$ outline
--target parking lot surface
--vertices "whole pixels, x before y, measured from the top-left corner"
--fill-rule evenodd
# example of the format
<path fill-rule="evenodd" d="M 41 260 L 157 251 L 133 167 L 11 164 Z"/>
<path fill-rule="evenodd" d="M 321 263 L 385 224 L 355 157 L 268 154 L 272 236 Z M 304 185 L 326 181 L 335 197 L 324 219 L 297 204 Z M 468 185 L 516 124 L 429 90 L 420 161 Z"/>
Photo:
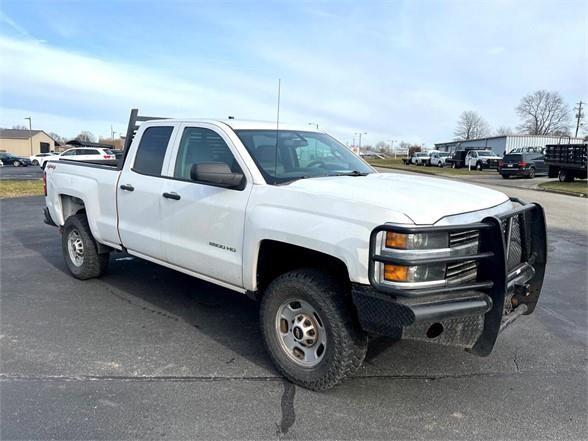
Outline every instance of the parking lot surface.
<path fill-rule="evenodd" d="M 535 314 L 520 319 L 501 335 L 492 356 L 480 359 L 462 351 L 421 343 L 377 339 L 371 343 L 366 363 L 354 378 L 326 393 L 314 393 L 289 384 L 276 373 L 264 351 L 259 330 L 257 305 L 243 296 L 124 254 L 112 254 L 110 271 L 100 279 L 79 282 L 68 275 L 62 257 L 58 230 L 41 224 L 42 197 L 0 200 L 2 238 L 1 247 L 0 417 L 1 439 L 390 439 L 584 439 L 587 432 L 587 278 L 588 213 L 585 199 L 500 187 L 510 195 L 542 203 L 548 212 L 549 260 L 543 294 Z"/>
<path fill-rule="evenodd" d="M 38 179 L 42 178 L 43 172 L 41 168 L 37 166 L 19 167 L 8 166 L 0 167 L 0 180 L 6 179 L 15 180 L 25 180 Z"/>

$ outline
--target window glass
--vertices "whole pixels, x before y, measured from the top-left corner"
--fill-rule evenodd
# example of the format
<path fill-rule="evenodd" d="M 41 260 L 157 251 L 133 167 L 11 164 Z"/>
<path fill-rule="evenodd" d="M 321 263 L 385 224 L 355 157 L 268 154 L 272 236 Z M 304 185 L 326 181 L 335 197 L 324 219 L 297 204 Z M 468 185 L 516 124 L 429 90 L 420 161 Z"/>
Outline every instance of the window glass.
<path fill-rule="evenodd" d="M 166 151 L 173 129 L 171 126 L 156 126 L 147 128 L 143 133 L 137 152 L 135 159 L 133 170 L 139 173 L 148 175 L 157 176 L 161 176 L 162 166 Z"/>
<path fill-rule="evenodd" d="M 174 171 L 174 177 L 186 180 L 190 180 L 190 172 L 193 164 L 208 162 L 221 162 L 227 164 L 233 173 L 241 171 L 235 159 L 228 146 L 219 134 L 212 130 L 204 128 L 188 127 L 184 129 L 177 155 Z"/>
<path fill-rule="evenodd" d="M 72 156 L 76 154 L 76 151 L 73 149 L 69 150 L 68 150 L 63 153 L 62 156 Z"/>
<path fill-rule="evenodd" d="M 237 135 L 253 158 L 267 182 L 271 184 L 280 184 L 303 178 L 313 178 L 317 177 L 364 174 L 370 174 L 373 170 L 349 149 L 331 137 L 323 133 L 288 130 L 236 130 Z"/>

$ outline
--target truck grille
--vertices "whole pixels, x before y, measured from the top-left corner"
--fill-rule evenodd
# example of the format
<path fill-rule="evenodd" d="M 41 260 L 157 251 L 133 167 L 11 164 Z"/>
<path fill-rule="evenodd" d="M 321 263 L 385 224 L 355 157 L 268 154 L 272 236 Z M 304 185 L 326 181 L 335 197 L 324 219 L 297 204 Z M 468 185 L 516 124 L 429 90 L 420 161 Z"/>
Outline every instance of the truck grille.
<path fill-rule="evenodd" d="M 521 225 L 520 215 L 516 215 L 508 219 L 502 220 L 502 226 L 503 232 L 507 246 L 507 269 L 510 271 L 517 267 L 523 260 L 523 244 L 520 223 Z M 511 225 L 510 232 L 509 231 L 509 224 Z"/>
<path fill-rule="evenodd" d="M 466 261 L 452 264 L 448 264 L 446 270 L 446 275 L 445 279 L 447 284 L 451 285 L 458 284 L 474 280 L 477 278 L 477 273 L 478 265 L 476 261 Z"/>
<path fill-rule="evenodd" d="M 449 247 L 454 248 L 459 246 L 470 245 L 478 242 L 479 238 L 479 230 L 470 230 L 468 231 L 464 231 L 451 233 L 449 239 Z"/>
<path fill-rule="evenodd" d="M 478 263 L 472 260 L 447 265 L 445 279 L 448 285 L 452 285 L 464 283 L 470 281 L 477 280 Z M 449 240 L 449 247 L 454 249 L 459 247 L 465 249 L 462 251 L 472 254 L 478 252 L 479 244 L 479 230 L 470 230 L 450 233 Z"/>

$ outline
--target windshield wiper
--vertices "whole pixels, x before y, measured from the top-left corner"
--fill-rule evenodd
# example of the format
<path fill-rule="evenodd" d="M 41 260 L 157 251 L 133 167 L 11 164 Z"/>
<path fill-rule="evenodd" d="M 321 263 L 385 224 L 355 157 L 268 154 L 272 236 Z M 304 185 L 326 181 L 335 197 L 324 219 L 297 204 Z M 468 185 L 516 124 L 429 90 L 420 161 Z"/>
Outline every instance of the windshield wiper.
<path fill-rule="evenodd" d="M 338 173 L 333 176 L 350 176 L 354 177 L 361 176 L 366 176 L 370 173 L 366 172 L 362 172 L 355 170 L 354 171 L 343 173 Z"/>

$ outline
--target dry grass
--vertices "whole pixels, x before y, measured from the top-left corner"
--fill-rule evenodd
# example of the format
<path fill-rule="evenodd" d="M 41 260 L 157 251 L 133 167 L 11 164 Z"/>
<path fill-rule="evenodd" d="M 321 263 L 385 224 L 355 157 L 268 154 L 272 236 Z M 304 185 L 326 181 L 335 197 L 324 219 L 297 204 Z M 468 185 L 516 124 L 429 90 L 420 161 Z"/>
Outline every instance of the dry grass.
<path fill-rule="evenodd" d="M 26 196 L 34 196 L 43 195 L 43 183 L 41 179 L 37 180 L 0 180 L 0 198 L 10 198 Z"/>
<path fill-rule="evenodd" d="M 566 182 L 552 181 L 539 184 L 539 187 L 551 191 L 562 192 L 576 194 L 584 197 L 588 197 L 588 182 L 585 180 L 578 180 L 571 182 Z"/>
<path fill-rule="evenodd" d="M 375 167 L 381 167 L 414 172 L 430 175 L 448 176 L 448 177 L 468 175 L 476 175 L 492 173 L 496 173 L 495 170 L 478 171 L 474 170 L 470 171 L 467 168 L 455 169 L 448 167 L 438 168 L 440 167 L 429 167 L 412 165 L 408 166 L 403 164 L 402 159 L 399 158 L 395 159 L 386 159 L 382 160 L 378 159 L 370 159 L 368 162 Z"/>

